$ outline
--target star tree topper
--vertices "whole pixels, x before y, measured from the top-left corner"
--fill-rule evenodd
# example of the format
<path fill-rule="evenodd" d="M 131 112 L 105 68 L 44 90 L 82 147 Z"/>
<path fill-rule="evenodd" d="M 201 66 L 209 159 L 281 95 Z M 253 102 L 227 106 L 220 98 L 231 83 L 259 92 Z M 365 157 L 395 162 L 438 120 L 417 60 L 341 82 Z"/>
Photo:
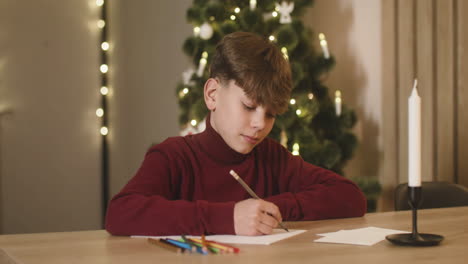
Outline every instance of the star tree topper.
<path fill-rule="evenodd" d="M 283 24 L 287 24 L 292 22 L 290 13 L 294 10 L 294 2 L 288 3 L 282 0 L 281 5 L 277 3 L 276 4 L 276 8 L 281 15 L 280 18 L 280 23 Z"/>

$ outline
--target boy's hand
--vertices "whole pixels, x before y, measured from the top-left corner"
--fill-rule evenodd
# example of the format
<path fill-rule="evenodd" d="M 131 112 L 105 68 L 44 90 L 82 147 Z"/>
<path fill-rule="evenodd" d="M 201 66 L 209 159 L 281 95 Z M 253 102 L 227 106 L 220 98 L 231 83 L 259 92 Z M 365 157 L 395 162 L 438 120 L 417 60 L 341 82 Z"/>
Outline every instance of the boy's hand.
<path fill-rule="evenodd" d="M 238 235 L 246 235 L 253 236 L 258 235 L 271 234 L 274 228 L 278 226 L 278 222 L 282 222 L 282 218 L 279 209 L 275 204 L 259 199 L 248 199 L 236 203 L 234 209 L 234 223 L 235 233 Z"/>

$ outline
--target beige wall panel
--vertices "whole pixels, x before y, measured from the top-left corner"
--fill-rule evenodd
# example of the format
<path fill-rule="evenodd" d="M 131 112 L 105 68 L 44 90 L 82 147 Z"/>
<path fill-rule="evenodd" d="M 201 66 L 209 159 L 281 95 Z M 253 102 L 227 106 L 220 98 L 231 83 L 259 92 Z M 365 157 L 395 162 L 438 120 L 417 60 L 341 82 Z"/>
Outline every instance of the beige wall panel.
<path fill-rule="evenodd" d="M 464 0 L 457 0 L 457 48 L 458 53 L 457 60 L 457 72 L 456 76 L 458 77 L 457 84 L 457 143 L 456 141 L 458 158 L 457 166 L 458 172 L 457 170 L 458 183 L 468 187 L 468 164 L 467 160 L 468 154 L 468 92 L 467 88 L 468 78 L 468 16 L 467 18 L 468 10 L 468 1 Z"/>
<path fill-rule="evenodd" d="M 436 105 L 436 136 L 434 139 L 437 147 L 435 155 L 437 159 L 435 164 L 436 180 L 443 181 L 454 182 L 454 160 L 455 156 L 454 147 L 454 57 L 454 46 L 453 1 L 436 0 L 436 15 L 437 19 L 435 40 L 437 48 L 436 67 Z"/>
<path fill-rule="evenodd" d="M 422 104 L 421 107 L 422 137 L 421 148 L 422 168 L 421 172 L 423 181 L 432 181 L 434 177 L 435 160 L 434 159 L 434 147 L 435 143 L 434 139 L 435 113 L 434 95 L 435 91 L 434 86 L 434 59 L 436 55 L 434 51 L 433 30 L 434 23 L 433 10 L 433 0 L 417 0 L 415 3 L 416 35 L 417 39 L 415 40 L 416 46 L 416 74 L 415 76 L 418 80 L 418 91 L 421 97 Z M 401 88 L 404 90 L 412 87 L 409 85 Z"/>
<path fill-rule="evenodd" d="M 415 39 L 414 24 L 414 18 L 413 14 L 414 10 L 414 1 L 406 0 L 398 0 L 397 24 L 397 29 L 399 33 L 397 47 L 397 55 L 398 105 L 399 113 L 398 111 L 399 130 L 398 145 L 400 146 L 398 155 L 399 159 L 399 169 L 398 176 L 399 182 L 407 182 L 408 154 L 408 123 L 407 115 L 408 111 L 408 99 L 415 75 L 415 48 L 414 43 Z"/>
<path fill-rule="evenodd" d="M 398 92 L 397 94 L 396 67 L 396 30 L 395 26 L 396 20 L 396 4 L 395 0 L 383 0 L 382 3 L 382 64 L 382 97 L 386 99 L 382 101 L 382 110 L 383 120 L 382 124 L 383 144 L 384 153 L 383 158 L 383 172 L 381 176 L 380 181 L 383 187 L 383 192 L 379 204 L 379 209 L 384 211 L 393 210 L 394 189 L 398 182 L 398 124 L 397 119 L 398 113 L 397 100 Z"/>

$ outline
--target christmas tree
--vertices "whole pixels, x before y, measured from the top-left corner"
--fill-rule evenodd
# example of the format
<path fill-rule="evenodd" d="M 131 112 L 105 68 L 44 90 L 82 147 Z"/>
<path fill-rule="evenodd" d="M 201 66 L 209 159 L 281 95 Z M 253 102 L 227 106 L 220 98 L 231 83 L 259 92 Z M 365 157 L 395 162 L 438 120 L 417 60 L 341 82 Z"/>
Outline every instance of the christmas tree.
<path fill-rule="evenodd" d="M 194 27 L 194 34 L 187 39 L 183 45 L 183 50 L 192 60 L 194 66 L 183 73 L 183 79 L 177 86 L 178 101 L 181 109 L 179 122 L 185 129 L 184 134 L 198 132 L 202 123 L 208 112 L 204 102 L 203 91 L 204 84 L 208 77 L 208 65 L 216 45 L 224 35 L 237 31 L 253 32 L 266 38 L 276 44 L 290 63 L 293 77 L 293 89 L 288 111 L 277 118 L 270 136 L 280 142 L 295 155 L 299 155 L 306 161 L 342 174 L 345 163 L 351 158 L 358 141 L 350 130 L 356 122 L 356 113 L 342 104 L 341 91 L 337 89 L 332 97 L 323 82 L 335 62 L 334 58 L 329 52 L 324 34 L 316 34 L 304 26 L 300 18 L 308 6 L 312 6 L 312 0 L 279 1 L 269 0 L 228 0 L 224 1 L 210 0 L 194 0 L 192 5 L 187 11 L 187 19 Z"/>

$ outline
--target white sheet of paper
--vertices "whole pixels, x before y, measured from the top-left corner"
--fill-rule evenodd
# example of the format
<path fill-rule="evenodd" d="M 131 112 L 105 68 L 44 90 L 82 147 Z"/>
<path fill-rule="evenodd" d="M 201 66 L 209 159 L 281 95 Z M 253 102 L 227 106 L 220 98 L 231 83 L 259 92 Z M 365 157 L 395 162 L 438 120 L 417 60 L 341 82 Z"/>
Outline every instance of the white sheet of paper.
<path fill-rule="evenodd" d="M 375 244 L 385 239 L 387 235 L 399 233 L 408 233 L 410 232 L 397 230 L 380 228 L 376 227 L 367 227 L 363 228 L 348 230 L 342 230 L 335 232 L 317 234 L 324 237 L 314 240 L 315 242 L 332 243 L 339 243 L 346 244 L 361 245 L 370 246 Z"/>
<path fill-rule="evenodd" d="M 273 233 L 269 235 L 257 236 L 249 236 L 227 235 L 212 235 L 206 236 L 206 240 L 211 240 L 222 243 L 235 244 L 250 244 L 265 245 L 269 245 L 278 241 L 306 232 L 306 230 L 291 230 L 291 229 L 287 232 L 281 229 L 274 229 Z M 182 236 L 130 236 L 133 238 L 157 238 L 155 239 L 163 238 L 180 239 Z M 186 236 L 189 238 L 201 238 L 198 236 Z"/>

